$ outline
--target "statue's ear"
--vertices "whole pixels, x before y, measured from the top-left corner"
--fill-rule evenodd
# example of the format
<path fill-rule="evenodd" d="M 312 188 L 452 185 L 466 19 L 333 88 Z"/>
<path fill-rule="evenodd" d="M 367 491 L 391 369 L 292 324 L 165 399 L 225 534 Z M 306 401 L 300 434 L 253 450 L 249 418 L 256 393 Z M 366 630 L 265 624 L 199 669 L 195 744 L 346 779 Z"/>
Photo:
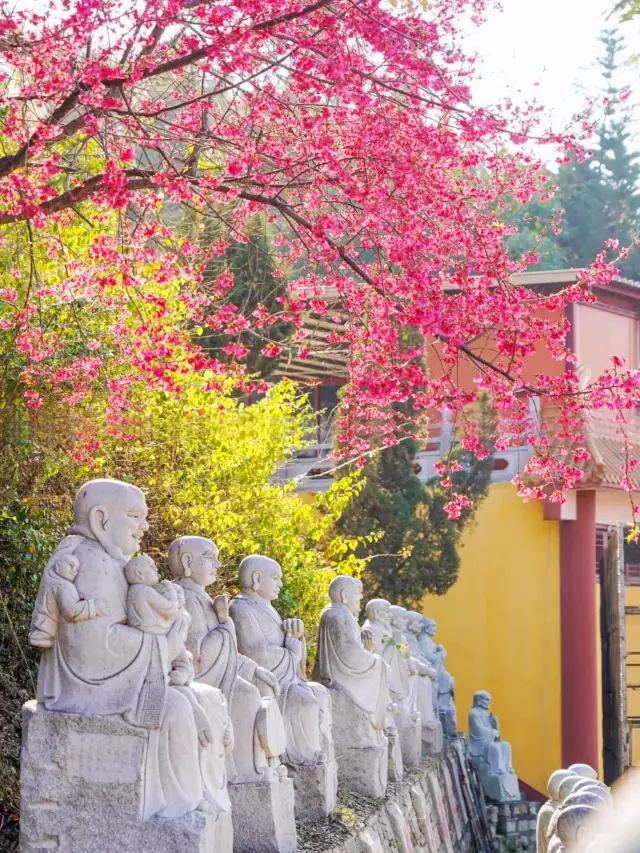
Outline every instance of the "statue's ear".
<path fill-rule="evenodd" d="M 343 604 L 347 604 L 347 600 L 348 592 L 346 588 L 344 588 L 340 590 L 340 599 Z"/>
<path fill-rule="evenodd" d="M 109 515 L 107 508 L 104 506 L 97 505 L 91 507 L 88 514 L 90 531 L 95 535 L 104 531 Z"/>
<path fill-rule="evenodd" d="M 183 570 L 183 574 L 185 578 L 191 577 L 192 573 L 191 567 L 192 559 L 192 555 L 187 552 L 182 554 L 180 560 L 181 566 Z"/>
<path fill-rule="evenodd" d="M 252 575 L 252 591 L 256 591 L 259 589 L 261 577 L 261 572 L 255 571 Z"/>

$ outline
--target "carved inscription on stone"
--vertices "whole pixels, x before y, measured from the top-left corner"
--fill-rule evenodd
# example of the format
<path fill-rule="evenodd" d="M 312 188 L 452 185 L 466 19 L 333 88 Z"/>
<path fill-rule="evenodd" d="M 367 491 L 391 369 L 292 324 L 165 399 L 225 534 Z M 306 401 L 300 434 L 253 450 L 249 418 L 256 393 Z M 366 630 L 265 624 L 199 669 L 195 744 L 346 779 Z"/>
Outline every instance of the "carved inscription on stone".
<path fill-rule="evenodd" d="M 144 743 L 142 739 L 126 735 L 110 735 L 70 732 L 69 739 L 68 772 L 69 776 L 100 784 L 107 783 L 132 783 L 136 781 L 142 769 L 142 754 Z"/>

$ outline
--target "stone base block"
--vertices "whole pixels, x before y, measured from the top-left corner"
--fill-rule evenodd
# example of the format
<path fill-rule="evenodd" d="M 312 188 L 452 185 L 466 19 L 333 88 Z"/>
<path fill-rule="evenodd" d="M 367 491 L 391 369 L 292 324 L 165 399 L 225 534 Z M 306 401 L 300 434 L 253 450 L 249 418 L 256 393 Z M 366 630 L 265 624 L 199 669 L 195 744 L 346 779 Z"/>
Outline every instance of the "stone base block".
<path fill-rule="evenodd" d="M 489 775 L 482 766 L 479 773 L 484 792 L 488 799 L 494 802 L 499 803 L 515 802 L 521 800 L 521 795 L 517 776 L 513 773 L 509 774 Z"/>
<path fill-rule="evenodd" d="M 443 748 L 444 740 L 442 726 L 440 722 L 434 720 L 433 722 L 422 725 L 421 733 L 422 743 L 422 757 L 432 757 L 440 754 Z"/>
<path fill-rule="evenodd" d="M 234 834 L 233 853 L 295 853 L 297 846 L 297 838 L 294 814 L 294 788 L 292 780 L 288 777 L 276 776 L 270 780 L 233 784 L 228 785 L 231 800 Z"/>
<path fill-rule="evenodd" d="M 21 853 L 49 853 L 54 849 L 70 853 L 211 853 L 231 853 L 233 840 L 230 815 L 193 811 L 183 817 L 170 819 L 155 817 L 143 822 L 145 777 L 144 769 L 149 736 L 149 731 L 129 725 L 117 716 L 82 716 L 49 712 L 32 700 L 23 707 L 23 740 L 21 760 Z"/>
<path fill-rule="evenodd" d="M 388 768 L 388 743 L 387 738 L 382 731 L 373 729 L 368 715 L 354 703 L 350 697 L 341 689 L 329 688 L 332 704 L 332 730 L 336 759 L 338 767 L 338 783 L 340 788 L 375 798 L 383 797 L 386 792 Z"/>
<path fill-rule="evenodd" d="M 406 768 L 416 766 L 420 764 L 422 752 L 422 736 L 421 725 L 419 721 L 414 721 L 406 718 L 398 721 L 398 729 L 403 765 Z"/>
<path fill-rule="evenodd" d="M 327 764 L 314 766 L 298 766 L 288 765 L 294 786 L 295 802 L 295 818 L 301 820 L 323 820 L 335 810 L 338 779 L 337 763 L 330 760 Z"/>
<path fill-rule="evenodd" d="M 338 757 L 339 775 L 339 785 L 342 790 L 351 791 L 375 799 L 384 797 L 386 793 L 388 773 L 388 748 L 386 742 L 383 746 L 347 749 L 343 750 Z"/>

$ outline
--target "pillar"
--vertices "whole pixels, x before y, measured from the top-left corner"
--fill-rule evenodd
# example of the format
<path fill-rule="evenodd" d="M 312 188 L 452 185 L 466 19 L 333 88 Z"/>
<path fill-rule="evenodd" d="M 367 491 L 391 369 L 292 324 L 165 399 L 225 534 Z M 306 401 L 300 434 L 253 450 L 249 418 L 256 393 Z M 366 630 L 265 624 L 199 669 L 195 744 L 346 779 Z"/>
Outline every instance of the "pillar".
<path fill-rule="evenodd" d="M 562 750 L 564 767 L 580 762 L 599 768 L 598 743 L 597 613 L 596 615 L 595 490 L 577 492 L 576 521 L 560 521 L 561 571 L 561 663 L 562 685 Z"/>

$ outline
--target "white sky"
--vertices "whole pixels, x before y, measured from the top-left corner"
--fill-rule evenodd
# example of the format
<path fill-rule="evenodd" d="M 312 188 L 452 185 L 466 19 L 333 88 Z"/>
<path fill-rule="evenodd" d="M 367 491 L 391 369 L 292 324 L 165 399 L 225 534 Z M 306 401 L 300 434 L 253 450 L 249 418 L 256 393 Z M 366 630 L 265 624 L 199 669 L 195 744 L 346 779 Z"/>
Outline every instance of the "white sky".
<path fill-rule="evenodd" d="M 600 51 L 598 35 L 602 29 L 615 27 L 617 21 L 606 18 L 616 0 L 502 0 L 502 11 L 491 10 L 486 24 L 481 27 L 464 27 L 468 34 L 467 53 L 477 53 L 482 59 L 478 69 L 482 77 L 476 88 L 476 99 L 482 103 L 490 104 L 500 97 L 508 95 L 518 102 L 535 98 L 552 111 L 554 128 L 560 130 L 583 105 L 585 96 L 576 91 L 576 82 L 581 80 L 592 86 L 598 83 L 598 74 L 590 67 Z M 620 25 L 620 32 L 633 52 L 640 53 L 640 24 L 634 22 Z M 640 65 L 629 70 L 625 84 L 632 87 L 632 101 L 640 102 Z"/>

